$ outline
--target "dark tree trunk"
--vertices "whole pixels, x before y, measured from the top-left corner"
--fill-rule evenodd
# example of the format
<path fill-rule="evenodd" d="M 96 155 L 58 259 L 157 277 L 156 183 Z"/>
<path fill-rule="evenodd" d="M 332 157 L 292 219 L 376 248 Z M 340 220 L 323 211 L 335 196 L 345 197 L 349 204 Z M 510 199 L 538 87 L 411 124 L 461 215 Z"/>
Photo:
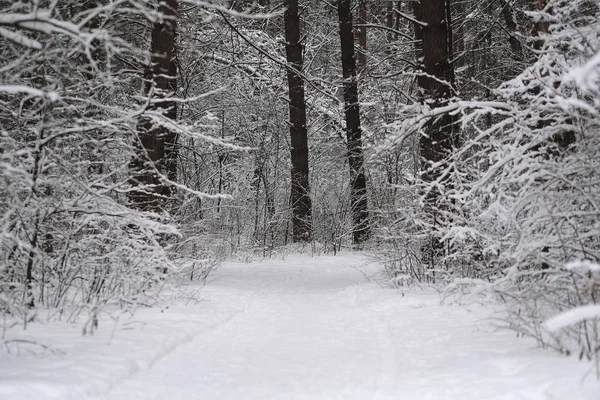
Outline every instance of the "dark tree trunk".
<path fill-rule="evenodd" d="M 418 76 L 418 83 L 422 91 L 422 98 L 431 102 L 431 107 L 440 107 L 447 103 L 453 92 L 454 76 L 454 70 L 450 60 L 452 56 L 452 39 L 449 16 L 446 10 L 450 0 L 423 0 L 419 3 L 414 2 L 415 18 L 424 24 L 415 24 L 416 39 L 421 41 L 417 49 L 419 57 L 423 60 L 421 67 L 424 73 Z M 430 168 L 430 164 L 440 162 L 449 154 L 456 142 L 456 136 L 454 132 L 453 117 L 447 114 L 434 120 L 429 124 L 426 134 L 421 136 L 420 144 L 426 181 L 434 181 L 438 176 L 438 170 Z"/>
<path fill-rule="evenodd" d="M 286 55 L 288 64 L 287 75 L 289 90 L 289 101 L 291 148 L 291 198 L 293 237 L 293 242 L 310 241 L 312 236 L 311 210 L 312 206 L 309 189 L 309 172 L 306 110 L 304 84 L 301 74 L 303 67 L 302 45 L 300 41 L 300 21 L 298 11 L 298 0 L 285 0 L 286 11 L 284 15 L 286 46 Z"/>
<path fill-rule="evenodd" d="M 502 15 L 505 22 L 506 26 L 509 36 L 509 42 L 512 52 L 516 59 L 521 59 L 523 54 L 521 44 L 517 37 L 517 24 L 515 15 L 513 10 L 508 0 L 503 0 L 502 9 Z"/>
<path fill-rule="evenodd" d="M 423 0 L 413 3 L 415 17 L 420 23 L 414 23 L 416 40 L 420 40 L 417 45 L 417 57 L 422 60 L 421 70 L 425 73 L 418 76 L 418 80 L 423 100 L 428 102 L 432 108 L 445 106 L 453 93 L 454 71 L 451 61 L 452 55 L 452 39 L 450 9 L 450 0 Z M 440 176 L 440 162 L 446 158 L 457 144 L 457 136 L 454 130 L 455 118 L 447 113 L 430 122 L 420 140 L 422 178 L 427 184 L 436 181 Z M 445 205 L 440 203 L 440 194 L 437 188 L 432 187 L 425 194 L 425 211 L 433 224 L 438 224 L 439 212 Z M 429 261 L 432 267 L 443 245 L 440 240 L 432 236 L 430 249 L 428 249 Z"/>
<path fill-rule="evenodd" d="M 386 39 L 388 44 L 386 47 L 386 53 L 391 54 L 393 45 L 392 47 L 391 43 L 394 39 L 394 35 L 392 31 L 390 31 L 394 29 L 394 0 L 388 0 L 386 10 L 386 27 L 390 29 L 388 31 L 386 34 Z"/>
<path fill-rule="evenodd" d="M 356 63 L 354 51 L 353 29 L 351 7 L 351 0 L 337 0 L 337 4 L 339 19 L 339 30 L 341 46 L 344 87 L 344 94 L 346 129 L 350 175 L 350 195 L 353 224 L 353 242 L 358 245 L 369 238 L 370 232 L 365 171 L 360 122 L 360 115 L 356 74 Z"/>
<path fill-rule="evenodd" d="M 388 0 L 387 4 L 386 15 L 386 26 L 391 29 L 393 29 L 394 25 L 394 11 L 393 13 L 394 5 L 394 1 L 392 0 Z M 387 37 L 388 41 L 392 41 L 392 33 L 388 32 Z"/>
<path fill-rule="evenodd" d="M 533 23 L 533 36 L 538 38 L 533 42 L 533 49 L 539 51 L 543 49 L 544 44 L 544 40 L 543 36 L 549 34 L 550 22 L 545 20 L 539 20 Z M 557 144 L 561 152 L 567 150 L 570 146 L 576 142 L 576 131 L 568 128 L 553 135 L 552 141 Z M 557 121 L 550 115 L 544 115 L 545 118 L 539 121 L 536 128 L 541 130 L 543 128 L 551 125 Z M 543 11 L 547 5 L 547 0 L 531 0 L 531 7 L 533 11 Z M 540 72 L 541 77 L 547 77 L 549 73 L 548 69 L 543 68 Z M 569 117 L 562 125 L 567 127 L 572 125 L 573 121 Z M 556 81 L 553 83 L 555 90 L 560 86 L 560 82 Z M 549 156 L 553 155 L 551 150 L 548 155 Z"/>
<path fill-rule="evenodd" d="M 158 125 L 146 117 L 142 117 L 138 125 L 138 131 L 141 146 L 136 157 L 130 164 L 132 171 L 132 183 L 136 186 L 140 186 L 141 190 L 134 191 L 131 197 L 137 207 L 146 210 L 159 210 L 164 209 L 171 195 L 171 186 L 162 179 L 161 175 L 171 180 L 175 180 L 177 176 L 177 134 L 162 125 Z M 146 71 L 145 92 L 152 95 L 153 102 L 149 107 L 149 111 L 160 111 L 166 118 L 174 120 L 177 118 L 177 107 L 175 101 L 158 101 L 162 98 L 173 95 L 177 88 L 177 77 L 174 51 L 177 28 L 177 0 L 160 0 L 158 9 L 163 18 L 153 24 L 151 36 L 151 64 Z"/>

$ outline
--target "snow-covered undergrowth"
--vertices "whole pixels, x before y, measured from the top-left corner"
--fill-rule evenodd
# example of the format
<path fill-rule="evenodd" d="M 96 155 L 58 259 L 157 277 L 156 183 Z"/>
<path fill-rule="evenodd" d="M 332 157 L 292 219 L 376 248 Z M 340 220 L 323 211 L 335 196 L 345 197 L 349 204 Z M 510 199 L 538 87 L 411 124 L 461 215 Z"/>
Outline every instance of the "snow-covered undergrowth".
<path fill-rule="evenodd" d="M 405 288 L 400 292 L 377 282 L 382 267 L 371 258 L 354 252 L 334 256 L 293 255 L 250 263 L 226 263 L 210 275 L 201 295 L 202 301 L 192 304 L 142 310 L 132 317 L 111 320 L 101 317 L 100 328 L 93 336 L 82 336 L 78 327 L 62 324 L 34 324 L 26 331 L 10 330 L 8 340 L 43 340 L 48 348 L 25 349 L 19 354 L 0 358 L 0 398 L 13 400 L 88 399 L 108 400 L 193 399 L 332 399 L 481 400 L 550 399 L 595 400 L 600 386 L 589 374 L 590 364 L 539 349 L 533 341 L 516 337 L 509 332 L 498 332 L 490 318 L 498 313 L 497 307 L 474 305 L 440 305 L 440 296 L 434 291 Z"/>
<path fill-rule="evenodd" d="M 444 284 L 454 282 L 450 289 L 455 291 L 474 290 L 477 295 L 492 294 L 494 300 L 506 305 L 505 325 L 523 335 L 535 338 L 540 345 L 589 359 L 597 358 L 599 350 L 598 320 L 587 319 L 551 332 L 543 322 L 565 311 L 581 307 L 592 307 L 600 303 L 600 278 L 595 270 L 564 268 L 568 263 L 580 260 L 596 264 L 600 259 L 600 205 L 600 170 L 597 163 L 600 150 L 600 82 L 599 78 L 600 10 L 597 3 L 584 0 L 548 0 L 542 10 L 526 13 L 532 21 L 541 21 L 548 26 L 548 32 L 529 39 L 531 65 L 525 67 L 522 72 L 491 90 L 492 101 L 454 98 L 444 110 L 425 108 L 412 118 L 398 124 L 398 140 L 419 132 L 432 116 L 445 112 L 455 114 L 461 126 L 461 144 L 439 165 L 440 175 L 434 185 L 440 192 L 435 216 L 427 216 L 414 204 L 395 225 L 398 231 L 391 235 L 388 265 L 397 282 L 409 279 Z M 442 241 L 434 264 L 429 254 L 422 252 L 429 242 Z M 425 194 L 431 182 L 423 182 Z"/>
<path fill-rule="evenodd" d="M 146 1 L 103 4 L 96 2 L 18 2 L 2 2 L 0 8 L 0 192 L 0 330 L 23 328 L 32 322 L 56 318 L 72 322 L 81 317 L 89 332 L 95 329 L 97 315 L 119 308 L 128 313 L 160 302 L 160 292 L 165 285 L 203 279 L 217 258 L 208 239 L 186 234 L 184 223 L 190 224 L 171 204 L 184 201 L 187 187 L 178 185 L 178 197 L 158 210 L 136 201 L 135 193 L 156 191 L 152 185 L 145 186 L 132 177 L 132 162 L 140 156 L 137 124 L 147 108 L 147 99 L 139 97 L 140 76 L 125 59 L 143 66 L 145 44 L 137 42 L 143 34 L 146 20 L 154 15 L 154 5 Z M 0 348 L 9 350 L 17 346 L 0 336 Z M 131 19 L 141 20 L 135 28 L 131 26 Z M 152 164 L 153 174 L 161 174 Z"/>
<path fill-rule="evenodd" d="M 537 61 L 518 76 L 500 86 L 495 92 L 503 105 L 464 114 L 463 123 L 476 133 L 451 159 L 448 171 L 456 182 L 449 196 L 456 204 L 443 233 L 455 248 L 449 258 L 459 261 L 471 261 L 473 277 L 494 280 L 493 290 L 506 305 L 510 313 L 505 322 L 518 332 L 535 338 L 542 345 L 590 359 L 599 356 L 598 320 L 584 320 L 559 331 L 551 332 L 542 324 L 546 319 L 573 308 L 597 304 L 600 300 L 600 278 L 598 272 L 583 268 L 564 268 L 568 263 L 578 260 L 598 262 L 600 254 L 598 220 L 600 210 L 596 201 L 600 193 L 597 156 L 600 152 L 599 102 L 600 84 L 597 73 L 600 38 L 598 6 L 585 1 L 568 2 L 553 0 L 542 12 L 532 13 L 532 18 L 549 21 L 549 34 L 544 37 Z M 493 115 L 492 125 L 483 120 L 489 115 Z"/>

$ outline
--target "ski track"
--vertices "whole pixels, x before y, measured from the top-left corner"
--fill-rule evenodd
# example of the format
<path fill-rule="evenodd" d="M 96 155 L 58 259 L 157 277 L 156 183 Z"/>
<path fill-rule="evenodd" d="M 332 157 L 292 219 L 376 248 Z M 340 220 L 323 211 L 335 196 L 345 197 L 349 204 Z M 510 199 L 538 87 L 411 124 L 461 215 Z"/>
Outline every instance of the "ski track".
<path fill-rule="evenodd" d="M 124 367 L 115 366 L 115 373 L 107 378 L 89 382 L 61 383 L 54 386 L 38 376 L 28 387 L 25 379 L 21 397 L 2 397 L 4 364 L 0 361 L 0 397 L 8 399 L 181 400 L 325 399 L 364 400 L 396 399 L 409 400 L 599 400 L 600 386 L 593 378 L 583 379 L 591 365 L 535 348 L 532 341 L 515 338 L 513 334 L 497 332 L 487 319 L 493 310 L 480 306 L 441 306 L 436 293 L 408 289 L 404 294 L 368 281 L 364 277 L 376 273 L 378 267 L 363 254 L 318 257 L 298 256 L 249 264 L 231 263 L 224 265 L 211 275 L 203 293 L 204 303 L 182 310 L 165 312 L 165 317 L 172 318 L 175 331 L 154 339 L 152 319 L 141 333 L 129 332 L 132 341 L 141 334 L 147 342 L 135 349 L 136 354 L 123 354 Z M 76 368 L 77 378 L 94 377 L 94 363 Z M 20 393 L 14 384 L 3 393 Z M 102 353 L 105 364 L 116 360 Z M 153 318 L 167 326 L 157 313 Z"/>

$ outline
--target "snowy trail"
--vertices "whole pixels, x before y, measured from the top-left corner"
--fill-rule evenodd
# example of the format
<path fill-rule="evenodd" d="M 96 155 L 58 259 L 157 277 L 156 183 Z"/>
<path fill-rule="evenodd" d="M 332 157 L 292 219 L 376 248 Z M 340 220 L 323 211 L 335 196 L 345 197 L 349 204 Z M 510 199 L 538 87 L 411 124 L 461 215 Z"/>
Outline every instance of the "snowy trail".
<path fill-rule="evenodd" d="M 517 338 L 513 333 L 496 331 L 488 319 L 494 310 L 481 306 L 441 306 L 436 292 L 415 290 L 401 291 L 383 287 L 365 278 L 378 272 L 378 267 L 359 253 L 334 256 L 313 257 L 297 255 L 250 264 L 228 263 L 213 273 L 202 291 L 203 302 L 186 306 L 140 310 L 132 320 L 100 321 L 101 329 L 92 336 L 81 337 L 80 329 L 62 324 L 33 325 L 26 331 L 8 331 L 12 338 L 43 340 L 62 354 L 0 359 L 0 400 L 270 400 L 330 400 L 600 400 L 600 384 L 590 376 L 584 380 L 592 365 L 536 348 L 532 340 Z"/>
<path fill-rule="evenodd" d="M 165 357 L 157 366 L 116 388 L 108 399 L 132 399 L 141 392 L 149 393 L 139 398 L 152 399 L 269 399 L 276 393 L 276 398 L 318 398 L 345 399 L 363 393 L 359 398 L 372 398 L 385 389 L 384 383 L 394 381 L 389 377 L 392 351 L 389 334 L 378 320 L 356 306 L 356 293 L 346 290 L 364 282 L 364 277 L 357 271 L 346 268 L 322 270 L 323 265 L 299 266 L 280 261 L 278 267 L 270 263 L 263 265 L 229 265 L 216 273 L 206 291 L 226 301 L 226 293 L 246 300 L 244 311 L 217 328 L 200 334 L 194 340 Z M 148 391 L 148 382 L 160 382 L 153 390 Z"/>
<path fill-rule="evenodd" d="M 207 300 L 215 302 L 239 302 L 242 311 L 215 329 L 203 331 L 191 341 L 177 348 L 154 366 L 119 385 L 104 400 L 157 399 L 415 399 L 552 399 L 567 393 L 570 399 L 587 398 L 594 392 L 582 389 L 579 395 L 575 391 L 586 368 L 531 347 L 531 343 L 524 340 L 517 341 L 511 335 L 490 333 L 490 329 L 481 327 L 480 314 L 461 307 L 440 307 L 436 295 L 419 293 L 402 298 L 398 292 L 387 290 L 367 281 L 358 268 L 366 260 L 353 257 L 296 258 L 284 261 L 271 260 L 262 264 L 229 264 L 215 273 L 205 290 Z M 580 373 L 565 377 L 565 360 Z M 545 366 L 542 374 L 538 368 L 549 360 L 553 360 L 555 369 Z"/>

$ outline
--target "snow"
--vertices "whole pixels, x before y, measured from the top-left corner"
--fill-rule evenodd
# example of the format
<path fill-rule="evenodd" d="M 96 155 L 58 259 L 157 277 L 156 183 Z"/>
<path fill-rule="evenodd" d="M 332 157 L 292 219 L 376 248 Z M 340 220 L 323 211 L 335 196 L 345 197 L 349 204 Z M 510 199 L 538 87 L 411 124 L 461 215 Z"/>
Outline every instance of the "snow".
<path fill-rule="evenodd" d="M 33 39 L 29 38 L 22 34 L 18 32 L 14 32 L 0 27 L 0 36 L 26 47 L 34 49 L 41 50 L 43 46 L 37 41 Z"/>
<path fill-rule="evenodd" d="M 600 319 L 600 305 L 587 305 L 585 306 L 580 306 L 562 313 L 545 322 L 546 324 L 551 331 L 555 331 L 580 322 L 584 320 Z"/>
<path fill-rule="evenodd" d="M 579 67 L 573 67 L 564 78 L 566 80 L 572 80 L 576 84 L 578 88 L 585 92 L 597 92 L 597 83 L 599 75 L 598 70 L 600 66 L 600 52 L 598 52 L 583 65 Z"/>
<path fill-rule="evenodd" d="M 587 272 L 600 272 L 600 265 L 596 263 L 586 260 L 578 260 L 570 262 L 565 265 L 565 269 L 574 271 Z"/>
<path fill-rule="evenodd" d="M 14 13 L 0 13 L 0 25 L 5 26 L 14 26 L 48 34 L 55 33 L 64 33 L 79 34 L 79 27 L 71 22 L 67 21 L 58 20 L 51 17 L 52 12 L 49 10 L 38 10 L 37 12 L 28 14 Z"/>
<path fill-rule="evenodd" d="M 226 263 L 210 276 L 198 303 L 139 311 L 134 318 L 101 318 L 99 329 L 93 336 L 81 336 L 81 328 L 63 323 L 31 324 L 26 331 L 11 329 L 6 332 L 7 340 L 31 340 L 50 346 L 56 353 L 37 351 L 18 355 L 0 352 L 0 399 L 22 400 L 71 399 L 121 400 L 179 399 L 323 399 L 366 400 L 389 399 L 420 400 L 545 399 L 598 400 L 600 383 L 587 376 L 591 364 L 536 348 L 534 342 L 495 329 L 489 318 L 496 312 L 485 306 L 441 306 L 436 291 L 407 289 L 402 292 L 377 283 L 378 266 L 363 254 L 344 254 L 336 256 L 313 257 L 298 255 L 252 263 Z"/>
<path fill-rule="evenodd" d="M 55 102 L 60 100 L 60 95 L 56 92 L 53 91 L 47 92 L 27 86 L 23 85 L 4 85 L 0 84 L 0 93 L 15 94 L 26 94 L 31 96 L 40 97 L 46 97 L 51 102 Z"/>

